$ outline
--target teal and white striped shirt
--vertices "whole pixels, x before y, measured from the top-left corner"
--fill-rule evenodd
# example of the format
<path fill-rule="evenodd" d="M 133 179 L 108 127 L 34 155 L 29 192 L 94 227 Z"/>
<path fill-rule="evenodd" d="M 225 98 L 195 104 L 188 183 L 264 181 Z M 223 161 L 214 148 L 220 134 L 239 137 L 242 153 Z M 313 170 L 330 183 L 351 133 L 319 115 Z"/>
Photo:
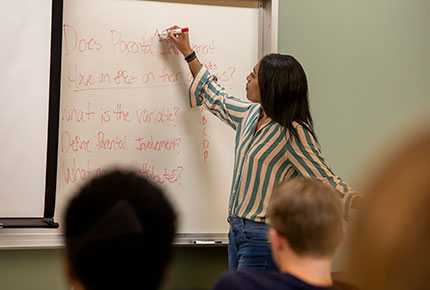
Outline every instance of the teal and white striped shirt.
<path fill-rule="evenodd" d="M 208 110 L 217 116 L 236 131 L 235 154 L 233 178 L 229 202 L 229 214 L 259 222 L 267 222 L 267 210 L 274 186 L 281 182 L 301 176 L 316 179 L 331 185 L 338 193 L 345 203 L 345 218 L 347 219 L 350 200 L 353 194 L 349 185 L 345 183 L 337 176 L 333 172 L 318 147 L 316 141 L 307 129 L 297 123 L 293 124 L 299 138 L 291 137 L 282 125 L 268 118 L 256 133 L 256 128 L 262 109 L 261 105 L 229 96 L 218 83 L 215 77 L 202 65 L 191 84 L 189 94 L 191 107 L 196 107 L 204 104 Z"/>

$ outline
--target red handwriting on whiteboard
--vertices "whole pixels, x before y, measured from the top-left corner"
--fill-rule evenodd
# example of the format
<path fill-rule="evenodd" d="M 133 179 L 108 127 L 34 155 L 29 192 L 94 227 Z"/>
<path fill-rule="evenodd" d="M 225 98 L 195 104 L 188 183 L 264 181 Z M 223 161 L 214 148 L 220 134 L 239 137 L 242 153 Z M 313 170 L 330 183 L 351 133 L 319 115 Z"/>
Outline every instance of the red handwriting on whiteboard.
<path fill-rule="evenodd" d="M 123 110 L 122 107 L 124 105 L 120 104 L 117 104 L 116 106 L 116 110 L 113 111 L 114 116 L 116 117 L 116 121 L 120 121 L 122 120 L 127 122 L 131 122 L 130 118 L 129 114 L 130 115 L 129 111 Z"/>
<path fill-rule="evenodd" d="M 210 44 L 192 44 L 192 50 L 194 50 L 197 54 L 206 55 L 210 54 L 214 54 L 218 48 L 218 47 L 215 46 L 215 42 L 213 39 Z"/>
<path fill-rule="evenodd" d="M 124 109 L 123 110 L 123 105 L 119 103 L 117 103 L 115 109 L 111 110 L 107 110 L 103 108 L 100 108 L 101 112 L 100 113 L 100 119 L 101 123 L 107 123 L 115 121 L 120 122 L 122 121 L 127 122 L 132 122 L 130 112 Z"/>
<path fill-rule="evenodd" d="M 73 88 L 73 92 L 90 91 L 125 89 L 144 89 L 168 86 L 186 86 L 186 82 L 189 82 L 193 79 L 191 74 L 187 75 L 180 72 L 169 72 L 165 67 L 157 73 L 152 71 L 140 72 L 130 71 L 126 69 L 114 69 L 113 72 L 86 72 L 76 63 L 74 64 L 67 64 L 66 79 L 68 86 Z"/>
<path fill-rule="evenodd" d="M 143 163 L 141 167 L 138 171 L 138 174 L 142 175 L 151 180 L 155 183 L 163 184 L 167 182 L 168 183 L 173 183 L 171 184 L 178 182 L 182 179 L 181 175 L 185 167 L 181 166 L 177 166 L 174 170 L 168 170 L 165 166 L 163 172 L 157 172 L 155 166 L 147 163 Z"/>
<path fill-rule="evenodd" d="M 236 68 L 237 67 L 231 66 L 226 70 L 222 71 L 219 71 L 214 73 L 217 78 L 219 81 L 223 81 L 225 82 L 233 80 L 235 78 Z"/>
<path fill-rule="evenodd" d="M 104 108 L 100 108 L 101 112 L 100 117 L 101 123 L 109 123 L 111 120 L 111 111 L 109 110 L 105 110 Z"/>
<path fill-rule="evenodd" d="M 104 72 L 99 73 L 98 82 L 100 84 L 109 84 L 124 85 L 126 88 L 126 85 L 130 85 L 142 83 L 143 84 L 147 84 L 155 81 L 156 79 L 153 72 L 145 72 L 140 75 L 135 72 L 130 72 L 123 69 L 119 69 L 112 76 L 110 73 Z M 110 88 L 105 88 L 108 89 Z"/>
<path fill-rule="evenodd" d="M 90 108 L 90 103 L 88 103 L 88 106 L 86 110 L 78 110 L 75 108 L 71 109 L 65 108 L 64 107 L 61 115 L 61 119 L 62 121 L 73 122 L 80 122 L 84 123 L 88 121 L 90 121 L 91 116 L 95 114 L 95 112 L 91 111 Z"/>
<path fill-rule="evenodd" d="M 98 135 L 97 146 L 98 150 L 116 151 L 119 150 L 128 150 L 127 143 L 127 135 L 122 136 L 121 138 L 119 134 L 112 138 L 108 138 L 106 137 L 104 132 L 99 130 Z"/>
<path fill-rule="evenodd" d="M 136 83 L 137 78 L 135 73 L 130 73 L 126 70 L 119 70 L 118 69 L 117 74 L 113 79 L 115 83 L 119 85 L 119 84 L 132 85 Z"/>
<path fill-rule="evenodd" d="M 61 138 L 60 142 L 61 150 L 62 153 L 66 153 L 70 150 L 74 151 L 75 152 L 91 152 L 90 145 L 89 147 L 90 141 L 91 140 L 86 140 L 82 138 L 79 136 L 73 136 L 73 137 L 66 131 L 61 134 Z"/>
<path fill-rule="evenodd" d="M 67 78 L 68 82 L 72 84 L 76 90 L 82 87 L 88 87 L 94 84 L 94 82 L 92 74 L 86 74 L 79 72 L 78 74 L 78 67 L 76 63 L 73 67 L 69 65 L 67 74 Z"/>
<path fill-rule="evenodd" d="M 89 170 L 90 164 L 88 159 L 86 168 L 76 166 L 76 161 L 73 157 L 72 166 L 70 167 L 66 167 L 66 163 L 67 162 L 63 161 L 62 166 L 62 170 L 64 181 L 66 184 L 73 183 L 84 180 L 88 179 L 92 173 L 93 172 Z"/>
<path fill-rule="evenodd" d="M 218 65 L 213 63 L 210 61 L 206 64 L 205 63 L 205 67 L 209 70 L 213 71 L 218 69 Z"/>
<path fill-rule="evenodd" d="M 141 78 L 142 82 L 142 83 L 146 84 L 152 81 L 155 81 L 155 77 L 153 72 L 145 72 L 147 73 L 143 73 Z"/>
<path fill-rule="evenodd" d="M 176 120 L 177 115 L 179 112 L 179 108 L 177 107 L 164 107 L 160 110 L 154 110 L 148 111 L 145 109 L 138 111 L 136 111 L 136 116 L 139 124 L 161 123 L 171 122 L 175 122 Z"/>
<path fill-rule="evenodd" d="M 92 37 L 86 39 L 84 38 L 78 38 L 78 34 L 74 28 L 70 25 L 64 24 L 63 27 L 64 46 L 64 50 L 65 55 L 69 55 L 77 49 L 81 53 L 88 51 L 101 51 L 102 47 L 101 43 L 96 39 Z"/>
<path fill-rule="evenodd" d="M 172 73 L 168 73 L 165 67 L 164 67 L 160 76 L 160 78 L 164 84 L 165 83 L 167 82 L 170 83 L 174 83 L 179 81 L 180 80 L 179 78 L 181 74 L 181 72 Z"/>
<path fill-rule="evenodd" d="M 210 143 L 207 137 L 207 131 L 206 133 L 207 125 L 207 120 L 205 116 L 202 116 L 202 121 L 203 127 L 202 131 L 203 137 L 203 151 L 204 149 L 203 156 L 204 162 L 206 162 L 209 156 L 209 147 Z"/>
<path fill-rule="evenodd" d="M 120 53 L 128 55 L 145 54 L 153 54 L 154 39 L 152 36 L 148 42 L 146 40 L 143 36 L 138 40 L 123 40 L 122 33 L 116 30 L 112 29 L 111 31 L 111 41 L 113 49 L 114 54 Z"/>
<path fill-rule="evenodd" d="M 138 144 L 136 150 L 142 151 L 151 150 L 158 151 L 162 150 L 169 151 L 173 151 L 177 149 L 182 141 L 181 138 L 173 138 L 169 140 L 154 140 L 153 136 L 152 136 L 148 139 L 146 141 L 144 137 L 138 137 L 136 140 Z"/>

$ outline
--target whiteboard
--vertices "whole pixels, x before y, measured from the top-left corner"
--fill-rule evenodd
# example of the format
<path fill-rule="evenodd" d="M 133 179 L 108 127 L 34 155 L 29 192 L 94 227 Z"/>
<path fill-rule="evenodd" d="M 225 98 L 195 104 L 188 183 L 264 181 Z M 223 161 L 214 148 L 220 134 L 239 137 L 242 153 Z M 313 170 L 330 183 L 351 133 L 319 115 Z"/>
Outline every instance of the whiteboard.
<path fill-rule="evenodd" d="M 228 229 L 226 218 L 232 175 L 234 141 L 235 131 L 205 110 L 189 108 L 188 90 L 192 77 L 182 56 L 168 42 L 160 42 L 156 34 L 166 28 L 176 24 L 190 29 L 190 40 L 201 62 L 207 65 L 230 94 L 240 97 L 244 97 L 246 76 L 257 62 L 259 57 L 259 8 L 233 7 L 149 1 L 90 0 L 64 0 L 60 117 L 56 219 L 60 221 L 68 200 L 79 188 L 85 180 L 106 172 L 115 167 L 122 167 L 145 176 L 163 188 L 180 213 L 180 233 L 226 233 Z"/>
<path fill-rule="evenodd" d="M 42 0 L 2 1 L 0 34 L 2 35 L 0 41 L 1 50 L 0 59 L 1 66 L 0 73 L 0 93 L 1 99 L 0 118 L 0 217 L 42 217 L 44 210 L 47 148 L 48 132 L 48 111 L 49 97 L 51 30 L 51 1 Z"/>

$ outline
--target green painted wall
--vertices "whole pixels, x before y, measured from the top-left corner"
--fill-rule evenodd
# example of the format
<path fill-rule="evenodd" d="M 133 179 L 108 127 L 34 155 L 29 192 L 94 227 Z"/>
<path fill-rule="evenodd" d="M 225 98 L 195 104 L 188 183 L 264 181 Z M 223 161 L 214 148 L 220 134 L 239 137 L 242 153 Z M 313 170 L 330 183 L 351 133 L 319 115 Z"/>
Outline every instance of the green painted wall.
<path fill-rule="evenodd" d="M 62 250 L 56 249 L 46 249 L 42 250 L 0 250 L 0 290 L 64 290 L 68 289 L 62 274 Z M 227 256 L 227 247 L 175 247 L 169 280 L 165 284 L 164 290 L 200 290 L 209 289 L 219 275 L 228 269 Z"/>
<path fill-rule="evenodd" d="M 279 52 L 294 55 L 303 65 L 308 77 L 312 112 L 323 153 L 337 174 L 360 190 L 359 182 L 364 170 L 377 163 L 380 153 L 397 140 L 402 139 L 406 130 L 421 120 L 425 114 L 430 115 L 430 1 L 426 0 L 280 0 L 279 25 Z"/>
<path fill-rule="evenodd" d="M 378 162 L 378 153 L 383 151 L 382 146 L 389 146 L 398 139 L 402 140 L 404 129 L 417 124 L 424 114 L 430 114 L 430 1 L 426 0 L 280 0 L 279 19 L 279 52 L 294 55 L 303 65 L 308 75 L 312 111 L 323 152 L 336 172 L 355 186 L 359 187 L 358 177 L 362 170 Z M 62 276 L 60 264 L 61 250 L 1 250 L 0 255 L 0 290 L 59 290 L 66 289 Z M 177 248 L 171 278 L 166 289 L 208 289 L 218 275 L 227 269 L 227 248 Z"/>
<path fill-rule="evenodd" d="M 37 290 L 61 290 L 66 289 L 63 279 L 61 264 L 61 254 L 59 250 L 0 250 L 0 289 L 5 290 L 28 290 L 32 289 Z"/>

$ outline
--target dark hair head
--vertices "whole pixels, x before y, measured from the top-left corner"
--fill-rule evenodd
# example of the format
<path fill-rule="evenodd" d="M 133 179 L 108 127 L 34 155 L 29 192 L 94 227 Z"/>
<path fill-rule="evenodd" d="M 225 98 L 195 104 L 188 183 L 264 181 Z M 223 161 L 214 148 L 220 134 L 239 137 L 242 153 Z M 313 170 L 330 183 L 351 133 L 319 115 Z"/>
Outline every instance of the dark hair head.
<path fill-rule="evenodd" d="M 261 97 L 261 103 L 267 115 L 272 119 L 280 124 L 288 130 L 290 135 L 298 137 L 293 125 L 294 121 L 298 123 L 310 131 L 314 138 L 317 139 L 313 129 L 313 123 L 309 108 L 308 93 L 308 87 L 306 75 L 300 63 L 293 57 L 289 55 L 275 54 L 270 54 L 265 56 L 261 59 L 258 74 L 258 79 Z"/>
<path fill-rule="evenodd" d="M 68 206 L 65 216 L 65 234 L 68 257 L 73 275 L 82 283 L 87 290 L 104 289 L 157 289 L 163 277 L 164 272 L 171 255 L 171 246 L 176 228 L 176 214 L 173 208 L 161 190 L 144 178 L 132 173 L 125 173 L 118 171 L 114 171 L 106 175 L 95 178 L 85 185 L 71 201 Z"/>

